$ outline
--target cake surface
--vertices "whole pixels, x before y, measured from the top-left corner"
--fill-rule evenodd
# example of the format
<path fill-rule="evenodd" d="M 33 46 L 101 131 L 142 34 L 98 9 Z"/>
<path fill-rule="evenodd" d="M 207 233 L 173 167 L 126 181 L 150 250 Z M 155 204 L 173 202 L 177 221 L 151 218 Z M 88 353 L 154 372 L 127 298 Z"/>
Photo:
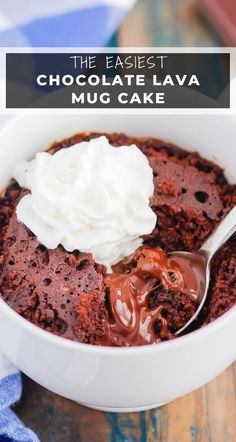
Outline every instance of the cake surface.
<path fill-rule="evenodd" d="M 48 250 L 37 242 L 37 238 L 22 224 L 16 219 L 15 208 L 19 200 L 26 192 L 13 182 L 0 199 L 1 248 L 0 291 L 3 298 L 15 311 L 35 324 L 51 332 L 70 339 L 97 345 L 102 344 L 106 330 L 109 311 L 107 300 L 107 288 L 105 284 L 105 268 L 95 263 L 91 254 L 77 252 L 69 253 L 60 246 L 53 250 Z M 142 139 L 129 137 L 123 134 L 105 134 L 112 145 L 116 146 L 136 144 L 147 157 L 153 170 L 155 189 L 150 204 L 157 216 L 157 223 L 153 233 L 144 237 L 146 246 L 160 247 L 166 251 L 184 250 L 189 251 L 197 250 L 219 222 L 236 203 L 236 186 L 228 184 L 220 167 L 202 158 L 196 153 L 191 153 L 157 139 Z M 236 242 L 233 236 L 214 258 L 211 275 L 211 284 L 208 301 L 195 327 L 212 321 L 236 304 Z M 171 338 L 177 324 L 181 324 L 186 315 L 186 305 L 180 295 L 174 297 L 171 291 L 159 286 L 148 300 L 150 311 L 164 304 L 165 317 L 168 321 L 168 334 L 161 332 L 160 324 L 156 320 L 155 329 L 157 341 Z M 49 149 L 51 153 L 82 141 L 87 141 L 100 135 L 95 133 L 81 133 L 61 142 L 56 143 Z M 130 272 L 129 264 L 123 263 L 124 272 Z M 187 316 L 192 314 L 191 304 Z M 113 345 L 125 345 L 123 341 Z"/>
<path fill-rule="evenodd" d="M 8 189 L 5 200 L 2 207 L 9 207 L 10 200 L 10 210 L 7 216 L 9 218 L 4 229 L 2 245 L 1 280 L 1 293 L 8 304 L 18 313 L 35 324 L 51 332 L 73 340 L 93 344 L 97 344 L 104 333 L 104 319 L 105 315 L 103 277 L 104 269 L 95 263 L 91 254 L 77 252 L 71 253 L 66 252 L 61 246 L 54 250 L 49 250 L 39 243 L 36 238 L 23 224 L 18 222 L 15 211 L 15 207 L 20 198 L 26 193 L 16 185 Z"/>

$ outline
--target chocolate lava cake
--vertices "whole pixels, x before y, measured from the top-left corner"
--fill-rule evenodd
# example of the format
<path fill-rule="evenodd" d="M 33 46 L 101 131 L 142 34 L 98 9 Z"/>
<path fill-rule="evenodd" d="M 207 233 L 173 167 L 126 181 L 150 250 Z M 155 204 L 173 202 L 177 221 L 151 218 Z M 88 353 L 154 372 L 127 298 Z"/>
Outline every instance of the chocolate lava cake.
<path fill-rule="evenodd" d="M 15 209 L 20 199 L 28 192 L 13 180 L 0 199 L 0 223 L 1 227 L 0 242 L 0 290 L 2 298 L 18 313 L 33 323 L 48 331 L 72 340 L 103 346 L 108 323 L 109 309 L 106 282 L 106 268 L 96 263 L 90 254 L 77 251 L 69 254 L 61 245 L 53 250 L 49 250 L 39 243 L 33 233 L 17 220 Z M 144 238 L 144 244 L 148 247 L 161 248 L 167 252 L 177 250 L 196 251 L 220 221 L 236 203 L 236 186 L 228 184 L 220 167 L 202 158 L 195 152 L 188 152 L 176 146 L 154 138 L 135 138 L 122 134 L 81 133 L 55 144 L 48 150 L 52 154 L 62 148 L 103 135 L 107 137 L 110 143 L 115 146 L 136 144 L 148 158 L 154 174 L 155 191 L 150 203 L 157 217 L 156 227 L 152 233 Z M 236 242 L 234 236 L 227 242 L 214 259 L 211 275 L 211 283 L 208 302 L 195 325 L 195 328 L 212 321 L 236 304 Z M 176 329 L 193 314 L 193 306 L 186 307 L 186 298 L 179 296 L 173 296 L 172 292 L 159 284 L 149 298 L 148 302 L 150 311 L 161 305 L 164 310 L 162 321 L 168 320 L 168 333 L 161 333 L 157 322 L 155 329 L 157 341 L 171 338 Z M 123 261 L 123 272 L 130 273 L 130 262 L 134 265 L 135 260 Z M 127 345 L 118 341 L 115 345 Z"/>

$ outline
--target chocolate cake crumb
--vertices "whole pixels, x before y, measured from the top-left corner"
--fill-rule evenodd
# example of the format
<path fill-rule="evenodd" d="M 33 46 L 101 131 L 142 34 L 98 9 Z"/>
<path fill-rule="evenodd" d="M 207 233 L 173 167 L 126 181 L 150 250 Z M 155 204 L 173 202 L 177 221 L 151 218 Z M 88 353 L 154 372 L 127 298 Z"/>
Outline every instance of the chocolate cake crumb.
<path fill-rule="evenodd" d="M 26 192 L 15 185 L 16 191 L 9 200 L 9 210 L 12 214 L 2 232 L 1 262 L 0 275 L 0 288 L 3 299 L 20 315 L 46 330 L 70 339 L 93 344 L 97 344 L 104 333 L 105 316 L 103 274 L 105 269 L 95 263 L 91 254 L 77 252 L 69 253 L 60 245 L 54 250 L 49 250 L 39 243 L 36 237 L 21 223 L 16 219 L 15 207 L 20 199 Z"/>
<path fill-rule="evenodd" d="M 200 319 L 204 324 L 211 322 L 220 316 L 236 304 L 236 235 L 234 235 L 217 254 L 212 264 L 211 283 L 209 291 L 210 295 L 207 303 L 206 304 Z"/>
<path fill-rule="evenodd" d="M 0 290 L 2 298 L 18 313 L 33 323 L 46 330 L 69 339 L 97 345 L 101 344 L 107 322 L 107 308 L 104 283 L 105 268 L 95 263 L 91 254 L 78 252 L 68 253 L 61 245 L 53 250 L 48 250 L 38 242 L 36 237 L 16 218 L 15 208 L 19 200 L 27 191 L 21 188 L 13 180 L 0 199 Z M 110 143 L 115 146 L 136 144 L 147 157 L 153 170 L 155 189 L 150 205 L 158 217 L 154 232 L 144 237 L 144 243 L 153 247 L 160 247 L 167 251 L 183 250 L 196 251 L 228 212 L 236 203 L 236 186 L 228 183 L 221 168 L 210 161 L 203 159 L 197 152 L 188 152 L 169 143 L 153 138 L 136 138 L 121 134 L 102 134 L 86 132 L 78 134 L 63 141 L 54 143 L 48 151 L 52 153 L 82 141 L 87 141 L 101 135 L 106 135 Z M 211 282 L 208 301 L 194 327 L 209 323 L 221 315 L 236 303 L 236 236 L 233 236 L 223 247 L 212 262 Z M 149 309 L 163 305 L 162 313 L 173 330 L 182 326 L 184 320 L 192 315 L 193 306 L 185 302 L 181 297 L 173 297 L 170 291 L 160 286 L 149 299 Z M 135 266 L 135 262 L 123 261 L 123 270 L 128 272 L 131 266 Z M 158 335 L 159 326 L 157 322 L 155 326 Z"/>

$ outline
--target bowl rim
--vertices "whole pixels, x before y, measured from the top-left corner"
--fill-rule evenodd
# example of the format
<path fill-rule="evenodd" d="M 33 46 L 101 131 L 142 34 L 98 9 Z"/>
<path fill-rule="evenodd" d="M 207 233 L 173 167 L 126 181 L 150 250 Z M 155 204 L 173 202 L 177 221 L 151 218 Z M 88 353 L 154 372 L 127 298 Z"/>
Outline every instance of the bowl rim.
<path fill-rule="evenodd" d="M 204 339 L 205 335 L 212 334 L 222 327 L 233 318 L 236 320 L 236 305 L 233 306 L 221 316 L 213 320 L 213 321 L 194 330 L 185 335 L 174 338 L 176 339 L 161 342 L 156 344 L 149 344 L 141 346 L 123 347 L 114 347 L 95 345 L 73 341 L 43 329 L 23 317 L 12 309 L 4 300 L 0 295 L 0 312 L 5 314 L 8 318 L 11 321 L 28 333 L 50 343 L 65 349 L 86 352 L 101 355 L 124 356 L 140 355 L 142 354 L 155 352 L 160 353 L 181 347 L 190 342 L 194 342 L 201 339 Z M 25 117 L 33 116 L 37 117 L 37 115 L 32 115 L 27 108 L 24 112 L 19 115 L 15 115 L 1 127 L 0 132 L 1 135 L 8 130 L 17 122 Z M 228 115 L 230 117 L 234 120 L 236 115 Z M 88 116 L 95 116 L 97 112 L 95 112 Z M 42 117 L 41 113 L 38 117 Z M 55 113 L 53 116 L 57 116 Z"/>
<path fill-rule="evenodd" d="M 73 341 L 43 329 L 21 316 L 10 307 L 0 296 L 0 312 L 6 315 L 10 321 L 14 322 L 18 326 L 28 333 L 56 346 L 63 347 L 69 350 L 81 351 L 101 355 L 123 356 L 155 352 L 159 353 L 173 349 L 176 349 L 190 342 L 194 342 L 200 339 L 204 339 L 205 336 L 213 333 L 222 327 L 234 317 L 236 321 L 236 305 L 235 305 L 222 315 L 211 322 L 185 335 L 177 337 L 173 340 L 165 341 L 155 344 L 149 344 L 141 346 L 123 347 L 114 347 L 95 345 Z"/>

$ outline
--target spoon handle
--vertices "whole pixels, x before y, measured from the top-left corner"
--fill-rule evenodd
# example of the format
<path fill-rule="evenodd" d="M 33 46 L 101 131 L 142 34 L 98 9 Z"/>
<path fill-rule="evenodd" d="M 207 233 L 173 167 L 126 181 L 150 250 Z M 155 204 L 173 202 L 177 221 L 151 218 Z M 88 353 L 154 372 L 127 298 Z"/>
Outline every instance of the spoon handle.
<path fill-rule="evenodd" d="M 236 230 L 236 205 L 226 216 L 213 233 L 203 244 L 200 250 L 206 253 L 208 260 L 212 260 L 211 259 L 219 248 L 229 239 Z"/>

